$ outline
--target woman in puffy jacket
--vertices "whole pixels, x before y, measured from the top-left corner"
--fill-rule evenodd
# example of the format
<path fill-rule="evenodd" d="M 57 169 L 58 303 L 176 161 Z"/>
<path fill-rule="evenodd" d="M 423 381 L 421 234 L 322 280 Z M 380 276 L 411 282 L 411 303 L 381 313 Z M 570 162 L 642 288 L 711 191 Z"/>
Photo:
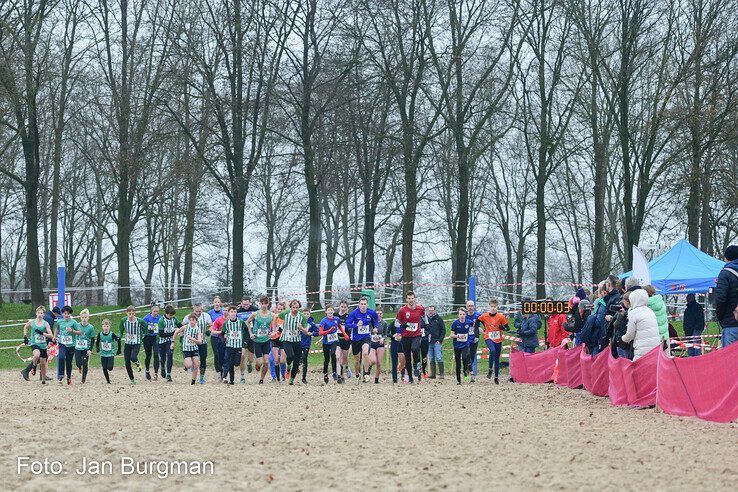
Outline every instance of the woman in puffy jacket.
<path fill-rule="evenodd" d="M 649 297 L 648 302 L 648 306 L 655 314 L 658 324 L 659 333 L 661 341 L 665 341 L 669 339 L 668 328 L 668 324 L 667 309 L 662 296 L 656 293 L 655 289 L 652 285 L 648 285 L 643 288 L 648 294 Z"/>
<path fill-rule="evenodd" d="M 655 347 L 661 344 L 657 319 L 655 314 L 648 306 L 649 297 L 645 289 L 639 289 L 630 293 L 629 297 L 630 305 L 628 312 L 628 317 L 627 330 L 620 340 L 627 343 L 633 341 L 634 358 L 634 362 L 646 354 Z"/>

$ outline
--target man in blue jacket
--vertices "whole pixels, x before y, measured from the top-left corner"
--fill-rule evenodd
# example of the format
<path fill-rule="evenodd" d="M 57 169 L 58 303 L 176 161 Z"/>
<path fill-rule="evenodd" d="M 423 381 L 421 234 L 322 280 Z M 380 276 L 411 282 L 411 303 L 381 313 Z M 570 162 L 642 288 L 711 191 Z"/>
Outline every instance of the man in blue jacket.
<path fill-rule="evenodd" d="M 717 320 L 722 329 L 722 342 L 723 348 L 738 341 L 738 321 L 735 313 L 738 302 L 738 245 L 729 245 L 724 252 L 724 258 L 727 263 L 718 275 L 716 286 L 713 291 L 713 300 Z"/>
<path fill-rule="evenodd" d="M 518 344 L 523 352 L 530 353 L 534 353 L 539 342 L 538 337 L 538 331 L 542 325 L 540 317 L 536 314 L 530 314 L 528 315 L 523 315 L 520 324 L 518 335 L 523 339 Z"/>

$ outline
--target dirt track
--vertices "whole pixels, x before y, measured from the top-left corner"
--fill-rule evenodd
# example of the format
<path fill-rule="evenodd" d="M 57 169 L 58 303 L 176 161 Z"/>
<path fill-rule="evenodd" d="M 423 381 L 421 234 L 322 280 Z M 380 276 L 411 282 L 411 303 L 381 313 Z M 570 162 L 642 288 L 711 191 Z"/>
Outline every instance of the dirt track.
<path fill-rule="evenodd" d="M 135 388 L 123 384 L 125 372 L 116 366 L 113 386 L 101 385 L 102 375 L 94 371 L 92 383 L 70 387 L 22 382 L 17 372 L 0 372 L 3 390 L 0 404 L 3 489 L 84 486 L 97 490 L 105 488 L 179 487 L 208 490 L 253 486 L 283 490 L 370 489 L 572 489 L 734 489 L 738 479 L 735 459 L 738 448 L 738 424 L 721 425 L 663 415 L 657 410 L 614 409 L 607 399 L 594 397 L 582 390 L 505 383 L 496 387 L 487 380 L 459 388 L 450 380 L 418 386 L 375 384 L 322 387 L 314 373 L 308 387 L 270 384 L 188 386 L 184 372 L 175 372 L 175 383 L 141 381 Z M 139 460 L 213 460 L 214 476 L 171 476 L 162 481 L 154 476 L 122 476 L 118 469 L 122 455 Z M 18 456 L 65 461 L 67 476 L 34 476 L 27 471 L 17 475 Z M 115 472 L 110 476 L 77 476 L 83 458 L 112 460 Z M 37 429 L 46 428 L 44 437 Z"/>

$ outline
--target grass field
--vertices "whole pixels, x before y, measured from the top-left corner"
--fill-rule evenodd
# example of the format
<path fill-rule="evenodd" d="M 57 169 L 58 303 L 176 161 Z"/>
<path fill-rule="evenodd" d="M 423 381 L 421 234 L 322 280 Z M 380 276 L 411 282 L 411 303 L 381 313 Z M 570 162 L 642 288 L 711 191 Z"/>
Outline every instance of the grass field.
<path fill-rule="evenodd" d="M 22 323 L 18 326 L 3 327 L 3 325 L 18 325 L 18 322 L 9 323 L 5 320 L 19 320 L 28 318 L 30 306 L 23 304 L 6 304 L 0 307 L 0 340 L 22 340 Z M 117 334 L 118 324 L 125 314 L 121 309 L 115 306 L 90 306 L 91 323 L 99 333 L 102 319 L 109 318 L 112 323 L 113 331 Z M 0 369 L 21 369 L 24 365 L 14 351 L 20 341 L 13 342 L 0 342 Z M 444 344 L 444 357 L 447 367 L 451 367 L 453 360 L 453 351 L 449 341 Z M 308 366 L 315 367 L 322 364 L 322 354 L 311 354 Z M 181 365 L 182 355 L 179 344 L 175 344 L 175 365 Z M 99 359 L 98 355 L 93 355 L 91 367 L 99 367 Z M 319 338 L 313 338 L 313 348 L 315 350 L 320 350 Z M 708 333 L 717 333 L 716 323 L 710 323 Z M 674 321 L 674 325 L 678 332 L 682 333 L 681 321 Z M 24 347 L 20 353 L 25 357 L 30 356 L 30 349 Z M 451 321 L 456 317 L 447 314 L 447 333 Z M 180 318 L 188 310 L 181 308 L 178 312 Z M 142 310 L 137 313 L 140 318 L 147 313 Z M 487 364 L 486 360 L 479 365 L 486 370 Z M 97 313 L 107 313 L 111 311 L 119 311 L 113 314 L 101 315 Z M 385 313 L 385 317 L 392 318 L 393 313 Z M 79 307 L 75 309 L 75 315 L 83 308 Z M 543 338 L 543 327 L 538 335 Z M 212 364 L 212 353 L 209 357 L 209 363 Z M 143 349 L 140 358 L 143 362 Z M 52 362 L 55 368 L 56 362 Z M 315 322 L 319 322 L 318 317 Z"/>

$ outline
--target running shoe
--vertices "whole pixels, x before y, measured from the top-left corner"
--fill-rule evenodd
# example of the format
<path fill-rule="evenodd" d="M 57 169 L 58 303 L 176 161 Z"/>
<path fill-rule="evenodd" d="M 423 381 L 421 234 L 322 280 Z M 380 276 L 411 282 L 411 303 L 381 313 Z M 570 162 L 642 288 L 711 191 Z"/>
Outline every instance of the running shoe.
<path fill-rule="evenodd" d="M 252 373 L 253 367 L 251 363 L 248 363 L 247 368 L 247 370 L 249 374 Z"/>
<path fill-rule="evenodd" d="M 166 378 L 166 374 L 164 370 L 162 370 L 161 374 L 161 378 L 164 379 Z"/>
<path fill-rule="evenodd" d="M 290 379 L 291 375 L 290 370 L 287 370 L 285 374 L 285 375 L 284 379 L 286 380 Z"/>
<path fill-rule="evenodd" d="M 258 384 L 263 384 L 264 383 L 263 379 L 260 379 Z"/>
<path fill-rule="evenodd" d="M 352 377 L 352 373 L 349 367 L 347 365 L 346 369 L 347 377 L 350 378 Z"/>
<path fill-rule="evenodd" d="M 137 371 L 140 372 L 142 371 L 142 367 L 140 363 L 141 362 L 136 361 L 135 364 Z"/>
<path fill-rule="evenodd" d="M 67 385 L 70 386 L 72 385 L 72 381 L 71 378 L 67 378 Z"/>
<path fill-rule="evenodd" d="M 476 376 L 472 375 L 470 381 L 472 383 L 476 382 Z"/>
<path fill-rule="evenodd" d="M 337 375 L 334 371 L 334 373 L 332 373 L 332 377 L 334 381 L 337 381 Z"/>
<path fill-rule="evenodd" d="M 33 366 L 30 373 L 33 376 L 37 375 L 36 374 L 36 368 L 37 367 Z"/>
<path fill-rule="evenodd" d="M 457 385 L 461 385 L 462 384 L 461 381 L 457 381 Z"/>
<path fill-rule="evenodd" d="M 374 382 L 375 384 L 379 384 L 379 378 L 375 378 Z"/>
<path fill-rule="evenodd" d="M 199 382 L 201 385 L 205 384 L 205 380 L 204 376 L 200 376 L 200 378 Z"/>
<path fill-rule="evenodd" d="M 151 375 L 149 371 L 147 370 L 145 375 L 146 379 L 146 380 L 151 381 Z"/>
<path fill-rule="evenodd" d="M 243 377 L 241 377 L 240 382 L 240 384 L 245 384 L 245 378 Z"/>
<path fill-rule="evenodd" d="M 344 379 L 342 375 L 338 375 L 337 378 L 337 382 L 338 384 L 342 384 L 344 383 Z"/>
<path fill-rule="evenodd" d="M 499 385 L 499 380 L 496 376 L 494 379 L 494 384 Z"/>
<path fill-rule="evenodd" d="M 153 379 L 154 381 L 158 381 L 158 372 L 155 371 L 153 374 Z"/>
<path fill-rule="evenodd" d="M 361 379 L 360 375 L 356 375 L 356 376 L 355 380 L 356 378 L 357 385 L 361 384 Z"/>
<path fill-rule="evenodd" d="M 307 378 L 302 378 L 302 383 L 305 385 L 309 384 L 308 383 L 306 379 Z"/>
<path fill-rule="evenodd" d="M 490 370 L 487 374 L 487 378 L 488 380 L 492 378 L 492 373 Z"/>
<path fill-rule="evenodd" d="M 136 383 L 135 379 L 131 379 L 130 382 L 130 384 L 133 385 L 131 386 L 136 385 Z"/>
<path fill-rule="evenodd" d="M 29 369 L 25 369 L 21 371 L 20 371 L 22 376 L 25 381 L 29 381 L 29 375 L 30 371 Z M 327 383 L 327 380 L 326 381 Z"/>
<path fill-rule="evenodd" d="M 168 375 L 167 377 L 166 375 L 166 380 L 167 382 L 171 382 L 173 381 L 170 375 Z"/>
<path fill-rule="evenodd" d="M 364 377 L 364 382 L 367 383 L 370 381 L 370 377 L 369 374 L 365 374 Z"/>
<path fill-rule="evenodd" d="M 324 384 L 328 384 L 329 380 L 329 378 L 327 374 L 324 374 L 324 379 L 323 377 L 324 383 Z"/>
<path fill-rule="evenodd" d="M 287 384 L 291 385 L 294 385 L 294 378 L 290 378 L 289 383 Z"/>

